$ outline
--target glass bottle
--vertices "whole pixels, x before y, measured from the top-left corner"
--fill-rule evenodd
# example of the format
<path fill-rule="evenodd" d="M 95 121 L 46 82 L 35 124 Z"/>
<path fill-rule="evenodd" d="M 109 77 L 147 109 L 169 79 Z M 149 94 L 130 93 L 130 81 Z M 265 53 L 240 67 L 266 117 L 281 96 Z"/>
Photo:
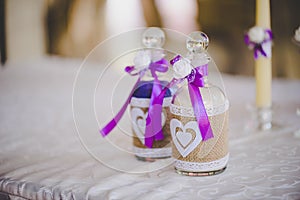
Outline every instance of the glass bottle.
<path fill-rule="evenodd" d="M 228 113 L 229 103 L 223 91 L 218 87 L 208 81 L 208 75 L 205 71 L 214 66 L 209 65 L 214 65 L 206 51 L 207 50 L 209 41 L 207 35 L 202 32 L 192 32 L 189 36 L 186 42 L 186 45 L 188 52 L 186 59 L 194 68 L 201 67 L 204 82 L 204 86 L 199 88 L 202 99 L 210 124 L 213 135 L 213 137 L 204 141 L 201 136 L 197 121 L 194 112 L 189 93 L 187 79 L 183 80 L 185 81 L 176 92 L 174 101 L 169 108 L 172 115 L 170 120 L 170 124 L 172 139 L 172 155 L 175 160 L 175 170 L 180 174 L 191 176 L 206 176 L 220 173 L 225 170 L 229 158 L 228 147 Z"/>
<path fill-rule="evenodd" d="M 148 113 L 154 82 L 154 78 L 149 68 L 145 71 L 145 76 L 142 76 L 141 80 L 135 89 L 130 102 L 130 108 L 131 120 L 133 135 L 133 151 L 138 160 L 147 161 L 155 161 L 155 159 L 166 158 L 171 157 L 171 143 L 170 145 L 171 138 L 169 124 L 165 122 L 167 122 L 168 115 L 170 115 L 169 108 L 172 99 L 172 95 L 169 89 L 166 91 L 163 102 L 163 106 L 161 115 L 162 125 L 162 129 L 164 137 L 162 140 L 154 140 L 153 143 L 152 148 L 148 148 L 145 144 L 145 140 L 146 118 Z M 137 53 L 137 55 L 135 59 L 135 63 L 146 62 L 147 64 L 147 54 L 150 58 L 150 63 L 155 63 L 160 61 L 165 58 L 164 52 L 162 48 L 165 40 L 165 36 L 163 31 L 158 28 L 153 27 L 146 29 L 143 35 L 143 43 L 146 48 Z M 162 72 L 157 71 L 155 72 L 159 79 L 159 83 L 162 89 L 169 83 L 163 80 Z M 166 67 L 168 68 L 168 64 Z"/>

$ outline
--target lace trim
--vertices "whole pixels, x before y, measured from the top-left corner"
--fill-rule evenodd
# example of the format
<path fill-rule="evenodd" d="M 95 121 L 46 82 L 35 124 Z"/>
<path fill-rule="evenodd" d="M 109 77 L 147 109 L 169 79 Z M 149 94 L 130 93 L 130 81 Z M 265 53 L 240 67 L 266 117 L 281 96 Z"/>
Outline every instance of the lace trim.
<path fill-rule="evenodd" d="M 190 117 L 195 117 L 194 112 L 192 107 L 186 107 L 180 106 L 173 104 L 171 104 L 170 109 L 171 113 L 179 116 Z M 213 107 L 206 108 L 206 109 L 208 116 L 213 116 L 221 114 L 225 112 L 229 108 L 229 104 L 228 99 L 224 104 L 217 107 L 211 108 Z"/>
<path fill-rule="evenodd" d="M 152 149 L 147 148 L 143 148 L 135 147 L 134 145 L 133 150 L 134 154 L 140 157 L 146 157 L 157 158 L 166 157 L 170 157 L 172 153 L 172 149 L 171 147 L 157 148 L 150 148 Z"/>
<path fill-rule="evenodd" d="M 130 103 L 130 105 L 136 107 L 145 108 L 149 107 L 150 102 L 150 98 L 140 98 L 132 97 Z M 172 97 L 165 97 L 163 103 L 163 107 L 166 107 L 171 105 Z"/>
<path fill-rule="evenodd" d="M 226 155 L 226 156 L 218 160 L 217 160 L 210 162 L 201 163 L 195 162 L 189 162 L 175 159 L 175 165 L 176 169 L 184 171 L 195 172 L 203 172 L 214 171 L 219 170 L 223 168 L 227 165 L 229 158 L 229 154 Z"/>

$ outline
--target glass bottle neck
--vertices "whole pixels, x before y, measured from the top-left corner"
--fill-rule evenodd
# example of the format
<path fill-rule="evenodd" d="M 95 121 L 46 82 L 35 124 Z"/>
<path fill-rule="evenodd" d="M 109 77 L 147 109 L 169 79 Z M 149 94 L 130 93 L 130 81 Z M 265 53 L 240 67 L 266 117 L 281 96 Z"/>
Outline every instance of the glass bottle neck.
<path fill-rule="evenodd" d="M 209 85 L 208 76 L 204 76 L 203 78 L 204 82 L 204 85 L 205 87 Z"/>

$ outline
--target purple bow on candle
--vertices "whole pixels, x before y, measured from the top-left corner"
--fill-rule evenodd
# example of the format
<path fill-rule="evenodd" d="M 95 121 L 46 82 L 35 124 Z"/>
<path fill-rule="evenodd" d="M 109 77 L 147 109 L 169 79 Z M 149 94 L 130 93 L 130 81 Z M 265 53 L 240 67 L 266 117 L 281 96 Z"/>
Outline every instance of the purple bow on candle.
<path fill-rule="evenodd" d="M 133 94 L 142 77 L 145 75 L 145 71 L 149 69 L 154 79 L 152 90 L 148 112 L 146 119 L 145 140 L 145 146 L 152 148 L 153 140 L 161 140 L 165 138 L 162 132 L 161 117 L 162 107 L 164 96 L 158 94 L 162 94 L 162 88 L 157 76 L 156 72 L 166 72 L 168 69 L 168 63 L 166 59 L 162 59 L 158 61 L 150 63 L 149 67 L 142 70 L 138 72 L 134 72 L 136 67 L 132 66 L 127 66 L 125 69 L 126 72 L 133 76 L 138 75 L 139 77 L 125 102 L 115 117 L 105 126 L 100 130 L 101 135 L 104 137 L 110 133 L 117 124 L 122 117 L 125 112 Z"/>
<path fill-rule="evenodd" d="M 265 46 L 267 43 L 271 43 L 273 39 L 273 34 L 271 30 L 269 29 L 263 29 L 259 27 L 253 27 L 249 32 L 244 35 L 244 41 L 247 46 L 251 49 L 254 49 L 254 58 L 256 59 L 258 58 L 260 54 L 265 57 L 269 57 L 270 55 L 270 54 L 266 48 Z M 255 34 L 255 32 L 261 32 L 260 34 L 256 34 L 255 36 L 259 37 L 257 38 L 253 38 L 253 33 Z M 262 38 L 259 38 L 260 36 Z"/>
<path fill-rule="evenodd" d="M 193 109 L 198 125 L 203 141 L 213 138 L 213 134 L 208 117 L 199 88 L 200 87 L 204 87 L 204 76 L 208 76 L 208 64 L 204 64 L 206 65 L 199 66 L 191 70 L 191 73 L 185 77 L 180 80 L 177 80 L 173 79 L 173 80 L 168 87 L 173 87 L 171 86 L 175 84 L 182 81 L 182 80 L 187 79 L 188 83 L 188 87 L 190 99 L 193 107 Z M 181 56 L 177 56 L 169 62 L 173 65 L 182 58 L 180 57 Z"/>

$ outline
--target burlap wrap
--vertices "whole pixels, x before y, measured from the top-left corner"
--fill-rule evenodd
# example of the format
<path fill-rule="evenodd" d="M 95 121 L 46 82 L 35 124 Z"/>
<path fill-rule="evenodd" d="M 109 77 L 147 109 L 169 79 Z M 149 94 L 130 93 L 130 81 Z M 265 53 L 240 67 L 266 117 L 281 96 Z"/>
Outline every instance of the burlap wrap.
<path fill-rule="evenodd" d="M 224 157 L 228 154 L 228 110 L 220 114 L 212 116 L 209 116 L 209 120 L 212 128 L 214 137 L 211 139 L 205 141 L 201 141 L 201 142 L 190 154 L 185 157 L 182 156 L 173 143 L 172 148 L 172 153 L 173 157 L 179 160 L 190 162 L 200 162 L 198 163 L 215 161 Z M 175 118 L 179 120 L 184 125 L 190 121 L 196 121 L 196 117 L 188 117 L 171 114 L 172 115 L 169 119 Z M 192 142 L 195 138 L 195 132 L 191 130 L 192 138 Z"/>
<path fill-rule="evenodd" d="M 171 147 L 170 140 L 171 142 L 170 125 L 170 120 L 167 119 L 170 119 L 172 114 L 170 112 L 169 107 L 163 107 L 163 112 L 166 118 L 166 121 L 162 128 L 164 136 L 164 139 L 159 141 L 154 141 L 153 143 L 153 147 L 151 148 L 156 148 Z M 133 138 L 133 144 L 135 147 L 142 148 L 147 148 L 140 140 L 137 136 L 134 130 L 135 129 L 132 129 L 134 137 Z M 142 108 L 138 107 L 142 110 L 143 110 L 144 114 L 148 112 L 148 108 Z M 130 106 L 130 110 L 131 109 L 135 108 L 135 106 Z M 144 134 L 144 131 L 143 132 Z"/>

